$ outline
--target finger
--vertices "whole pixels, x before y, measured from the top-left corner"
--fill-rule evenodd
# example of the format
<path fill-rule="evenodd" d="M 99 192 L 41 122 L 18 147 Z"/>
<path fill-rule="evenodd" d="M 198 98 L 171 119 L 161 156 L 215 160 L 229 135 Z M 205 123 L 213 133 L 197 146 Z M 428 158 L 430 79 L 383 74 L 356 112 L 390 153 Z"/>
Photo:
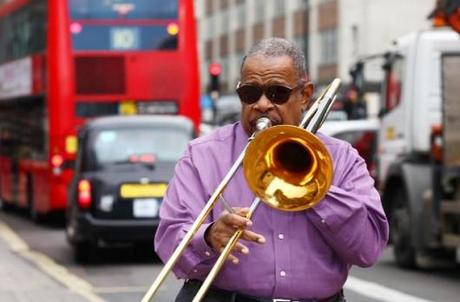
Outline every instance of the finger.
<path fill-rule="evenodd" d="M 248 255 L 249 253 L 249 249 L 244 245 L 238 242 L 234 248 L 234 250 L 235 250 L 245 255 Z"/>
<path fill-rule="evenodd" d="M 235 207 L 233 209 L 235 214 L 237 214 L 244 217 L 248 217 L 247 216 L 249 212 L 249 208 L 245 208 Z"/>
<path fill-rule="evenodd" d="M 254 232 L 248 230 L 244 230 L 242 234 L 241 238 L 245 240 L 254 242 L 259 243 L 265 243 L 266 241 L 265 237 L 261 235 Z"/>
<path fill-rule="evenodd" d="M 224 223 L 234 228 L 244 228 L 250 226 L 252 226 L 252 221 L 248 219 L 237 214 L 235 214 L 227 213 L 221 217 L 223 223 Z"/>
<path fill-rule="evenodd" d="M 226 260 L 229 261 L 230 261 L 234 264 L 238 264 L 239 263 L 239 259 L 232 254 L 229 254 Z M 222 248 L 221 247 L 220 252 L 222 252 L 224 248 Z"/>

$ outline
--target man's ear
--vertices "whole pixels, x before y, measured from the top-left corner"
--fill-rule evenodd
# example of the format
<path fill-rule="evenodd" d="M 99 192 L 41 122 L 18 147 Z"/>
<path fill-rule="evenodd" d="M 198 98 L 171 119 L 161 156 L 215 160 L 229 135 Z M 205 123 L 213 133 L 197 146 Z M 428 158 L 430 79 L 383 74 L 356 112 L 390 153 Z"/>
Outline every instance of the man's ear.
<path fill-rule="evenodd" d="M 307 82 L 304 86 L 303 90 L 302 91 L 302 108 L 304 112 L 308 107 L 310 103 L 312 95 L 313 95 L 314 87 L 313 83 L 309 82 Z"/>

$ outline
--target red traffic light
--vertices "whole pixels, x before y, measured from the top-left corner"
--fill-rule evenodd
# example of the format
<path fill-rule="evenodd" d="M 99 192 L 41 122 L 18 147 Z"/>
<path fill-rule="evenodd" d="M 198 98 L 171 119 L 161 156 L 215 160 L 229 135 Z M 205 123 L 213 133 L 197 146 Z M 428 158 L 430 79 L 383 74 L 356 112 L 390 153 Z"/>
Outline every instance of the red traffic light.
<path fill-rule="evenodd" d="M 209 67 L 209 73 L 214 76 L 219 76 L 221 74 L 222 70 L 222 68 L 220 64 L 218 63 L 211 63 Z"/>

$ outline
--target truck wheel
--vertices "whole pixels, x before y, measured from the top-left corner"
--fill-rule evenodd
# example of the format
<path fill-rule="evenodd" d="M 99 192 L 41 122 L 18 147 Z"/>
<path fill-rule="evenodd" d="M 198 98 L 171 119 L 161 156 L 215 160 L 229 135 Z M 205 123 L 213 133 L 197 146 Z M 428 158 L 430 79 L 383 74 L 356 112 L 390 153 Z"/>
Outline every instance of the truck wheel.
<path fill-rule="evenodd" d="M 406 191 L 402 188 L 397 192 L 395 193 L 391 215 L 390 225 L 395 259 L 398 266 L 406 268 L 415 268 L 415 250 L 412 244 L 411 232 L 410 228 L 411 224 Z"/>

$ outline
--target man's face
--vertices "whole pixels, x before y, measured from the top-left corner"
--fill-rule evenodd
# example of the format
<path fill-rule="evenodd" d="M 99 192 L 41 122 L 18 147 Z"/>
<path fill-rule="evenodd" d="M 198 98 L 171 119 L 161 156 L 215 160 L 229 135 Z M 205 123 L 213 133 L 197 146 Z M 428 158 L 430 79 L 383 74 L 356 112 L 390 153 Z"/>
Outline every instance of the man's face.
<path fill-rule="evenodd" d="M 275 104 L 266 97 L 265 92 L 255 103 L 249 104 L 242 102 L 241 123 L 246 132 L 250 135 L 256 130 L 255 125 L 258 118 L 265 116 L 269 118 L 273 125 L 284 124 L 295 125 L 299 125 L 301 119 L 302 111 L 306 109 L 313 91 L 313 85 L 310 83 L 306 83 L 299 86 L 302 82 L 298 75 L 291 58 L 287 56 L 273 57 L 252 56 L 247 58 L 241 72 L 241 81 L 240 86 L 247 85 L 251 85 L 263 87 L 268 87 L 271 85 L 278 85 L 292 88 L 299 87 L 293 90 L 288 100 L 282 104 Z"/>

